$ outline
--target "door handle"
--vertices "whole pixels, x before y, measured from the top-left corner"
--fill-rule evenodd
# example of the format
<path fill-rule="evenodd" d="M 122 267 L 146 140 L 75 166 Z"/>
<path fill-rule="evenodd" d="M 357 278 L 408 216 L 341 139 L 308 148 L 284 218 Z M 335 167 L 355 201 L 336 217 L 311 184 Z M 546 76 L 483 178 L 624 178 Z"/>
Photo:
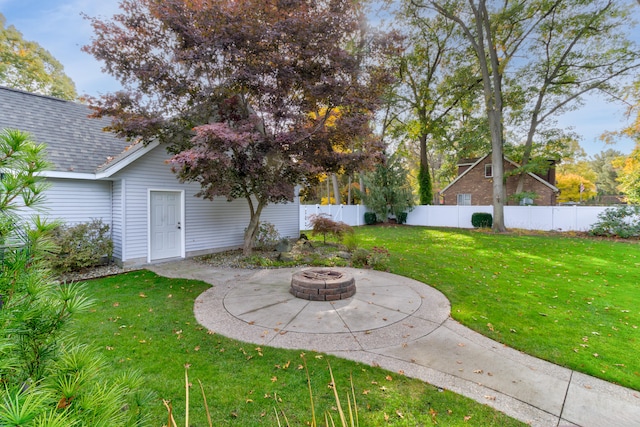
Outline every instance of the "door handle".
<path fill-rule="evenodd" d="M 181 224 L 179 221 L 177 224 L 177 229 L 181 229 Z"/>

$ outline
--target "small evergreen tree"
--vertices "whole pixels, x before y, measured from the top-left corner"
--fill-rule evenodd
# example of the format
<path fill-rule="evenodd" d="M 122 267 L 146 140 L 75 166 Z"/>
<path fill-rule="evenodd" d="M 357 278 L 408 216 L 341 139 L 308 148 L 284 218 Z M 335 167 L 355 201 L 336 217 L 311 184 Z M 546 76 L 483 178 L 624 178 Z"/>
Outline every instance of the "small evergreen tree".
<path fill-rule="evenodd" d="M 373 172 L 365 175 L 364 179 L 366 191 L 360 194 L 364 204 L 372 211 L 376 213 L 377 219 L 387 223 L 390 215 L 397 217 L 402 213 L 411 210 L 415 204 L 410 184 L 408 178 L 408 171 L 398 156 L 392 156 L 378 165 Z"/>
<path fill-rule="evenodd" d="M 104 363 L 99 356 L 85 346 L 73 344 L 65 328 L 74 314 L 90 308 L 91 303 L 78 284 L 57 284 L 50 275 L 44 255 L 51 248 L 49 237 L 56 224 L 40 220 L 36 215 L 29 223 L 16 214 L 22 207 L 37 208 L 47 186 L 40 174 L 48 165 L 45 159 L 44 146 L 35 144 L 27 134 L 12 129 L 0 132 L 0 169 L 6 171 L 0 185 L 0 381 L 0 426 L 70 426 L 74 425 L 97 426 L 125 426 L 142 425 L 146 420 L 139 407 L 151 396 L 137 394 L 141 379 L 134 375 L 126 375 L 116 379 L 108 379 L 102 374 Z"/>
<path fill-rule="evenodd" d="M 418 173 L 419 193 L 420 205 L 431 205 L 433 201 L 433 192 L 431 176 L 427 166 L 426 168 L 420 167 Z"/>

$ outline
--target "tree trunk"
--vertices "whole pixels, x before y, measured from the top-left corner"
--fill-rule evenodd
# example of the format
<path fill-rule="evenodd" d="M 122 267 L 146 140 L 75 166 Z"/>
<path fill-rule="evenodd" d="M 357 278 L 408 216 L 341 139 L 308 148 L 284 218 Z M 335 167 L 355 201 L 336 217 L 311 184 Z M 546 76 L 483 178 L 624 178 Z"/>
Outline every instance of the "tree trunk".
<path fill-rule="evenodd" d="M 339 189 L 339 185 L 337 175 L 334 173 L 332 173 L 331 176 L 333 186 L 333 190 L 335 202 L 336 205 L 341 205 L 341 197 Z"/>
<path fill-rule="evenodd" d="M 349 175 L 348 180 L 348 194 L 347 205 L 351 205 L 352 203 L 352 177 L 353 176 Z"/>
<path fill-rule="evenodd" d="M 260 218 L 261 213 L 266 204 L 265 202 L 259 201 L 257 206 L 254 211 L 254 206 L 253 202 L 250 197 L 247 198 L 250 210 L 250 220 L 249 224 L 244 233 L 243 254 L 245 256 L 251 255 L 253 249 L 253 245 L 259 228 Z"/>
<path fill-rule="evenodd" d="M 489 114 L 490 122 L 490 127 L 492 135 L 492 161 L 493 183 L 493 221 L 492 230 L 499 232 L 505 232 L 506 228 L 504 224 L 504 209 L 505 197 L 504 174 L 503 149 L 501 132 L 502 128 L 499 124 L 500 116 L 497 112 L 493 111 Z M 500 137 L 493 134 L 500 131 Z"/>
<path fill-rule="evenodd" d="M 505 232 L 504 217 L 505 190 L 504 179 L 503 150 L 504 143 L 503 138 L 503 110 L 501 65 L 498 57 L 497 48 L 493 42 L 490 17 L 485 0 L 480 0 L 476 8 L 471 1 L 470 3 L 474 14 L 478 40 L 476 41 L 472 34 L 467 33 L 476 51 L 480 64 L 483 80 L 485 102 L 491 135 L 492 147 L 493 195 L 493 230 L 499 232 Z"/>
<path fill-rule="evenodd" d="M 327 199 L 327 205 L 331 205 L 331 195 L 329 178 L 328 176 L 326 180 Z"/>
<path fill-rule="evenodd" d="M 533 139 L 539 123 L 538 117 L 540 110 L 542 107 L 542 96 L 539 96 L 535 107 L 531 119 L 521 163 L 520 167 L 525 168 L 529 161 L 531 154 L 533 143 Z M 523 192 L 526 173 L 521 173 L 518 178 L 516 190 L 516 194 Z M 546 88 L 541 88 L 541 94 L 546 93 L 542 91 Z"/>

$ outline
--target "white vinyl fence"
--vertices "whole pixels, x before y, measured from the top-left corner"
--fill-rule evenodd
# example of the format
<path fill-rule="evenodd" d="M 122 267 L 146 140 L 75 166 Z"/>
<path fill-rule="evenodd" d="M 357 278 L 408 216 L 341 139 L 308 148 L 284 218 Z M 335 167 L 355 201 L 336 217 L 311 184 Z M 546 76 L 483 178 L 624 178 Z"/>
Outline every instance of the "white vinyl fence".
<path fill-rule="evenodd" d="M 552 230 L 561 231 L 588 231 L 597 220 L 598 215 L 609 207 L 603 206 L 504 206 L 505 227 L 524 229 L 548 231 Z M 416 206 L 407 216 L 407 225 L 442 227 L 472 228 L 471 219 L 472 214 L 476 212 L 483 212 L 492 213 L 492 206 L 428 206 Z M 336 221 L 341 221 L 353 226 L 364 225 L 364 213 L 368 210 L 362 205 L 300 205 L 300 230 L 310 230 L 309 217 L 314 214 L 327 214 Z"/>

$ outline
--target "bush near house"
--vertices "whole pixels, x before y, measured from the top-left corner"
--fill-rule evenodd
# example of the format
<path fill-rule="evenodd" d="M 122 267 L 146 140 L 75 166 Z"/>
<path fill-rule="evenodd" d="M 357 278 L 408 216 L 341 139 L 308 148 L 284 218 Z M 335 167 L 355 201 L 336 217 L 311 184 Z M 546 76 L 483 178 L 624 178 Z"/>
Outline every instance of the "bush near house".
<path fill-rule="evenodd" d="M 50 257 L 51 266 L 57 273 L 64 273 L 81 270 L 99 265 L 105 261 L 109 262 L 113 254 L 113 242 L 110 235 L 110 227 L 99 219 L 95 219 L 90 222 L 69 226 L 64 225 L 57 228 L 54 232 L 53 238 L 55 244 L 59 247 L 59 251 Z"/>
<path fill-rule="evenodd" d="M 279 233 L 276 227 L 273 223 L 260 221 L 254 243 L 255 248 L 264 250 L 269 249 L 275 247 L 282 238 Z"/>

